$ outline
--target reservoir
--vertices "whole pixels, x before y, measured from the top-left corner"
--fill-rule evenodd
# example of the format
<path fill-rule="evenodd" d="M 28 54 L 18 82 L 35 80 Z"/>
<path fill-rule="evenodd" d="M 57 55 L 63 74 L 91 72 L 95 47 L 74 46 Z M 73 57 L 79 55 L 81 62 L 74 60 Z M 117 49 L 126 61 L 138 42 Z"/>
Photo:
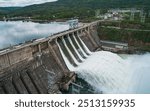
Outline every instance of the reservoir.
<path fill-rule="evenodd" d="M 8 22 L 0 21 L 0 49 L 5 48 L 22 43 L 26 42 L 24 41 L 29 41 L 34 39 L 45 38 L 56 33 L 64 31 L 69 29 L 69 25 L 67 24 L 55 23 L 57 22 L 52 23 L 48 23 L 44 24 L 29 22 L 16 21 L 12 21 Z"/>

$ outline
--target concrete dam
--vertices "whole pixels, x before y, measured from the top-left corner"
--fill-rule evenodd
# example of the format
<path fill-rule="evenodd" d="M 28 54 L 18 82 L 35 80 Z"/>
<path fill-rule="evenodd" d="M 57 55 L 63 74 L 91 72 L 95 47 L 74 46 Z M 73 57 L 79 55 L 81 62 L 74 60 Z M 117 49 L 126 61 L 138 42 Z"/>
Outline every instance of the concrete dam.
<path fill-rule="evenodd" d="M 70 67 L 68 67 L 65 59 L 67 58 L 67 60 L 73 67 L 77 67 L 78 65 L 83 63 L 87 59 L 91 52 L 94 52 L 98 50 L 101 50 L 100 45 L 100 40 L 97 34 L 97 27 L 101 21 L 97 21 L 89 24 L 86 24 L 78 28 L 62 32 L 46 38 L 45 39 L 41 39 L 27 43 L 12 47 L 12 48 L 4 50 L 0 52 L 0 93 L 3 94 L 57 94 L 61 93 L 61 90 L 68 90 L 69 85 L 75 81 L 76 77 L 76 76 L 75 72 L 70 70 Z"/>

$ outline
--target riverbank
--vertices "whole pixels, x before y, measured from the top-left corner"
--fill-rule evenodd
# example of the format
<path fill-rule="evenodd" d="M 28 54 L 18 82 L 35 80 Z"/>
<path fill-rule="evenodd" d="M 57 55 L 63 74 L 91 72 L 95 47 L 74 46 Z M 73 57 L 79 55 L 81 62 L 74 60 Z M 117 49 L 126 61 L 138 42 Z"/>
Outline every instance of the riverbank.
<path fill-rule="evenodd" d="M 141 28 L 139 32 L 139 30 L 127 30 L 123 28 L 110 27 L 106 26 L 98 26 L 98 34 L 101 40 L 106 40 L 110 41 L 119 42 L 128 43 L 129 47 L 130 47 L 136 51 L 149 52 L 150 52 L 150 31 L 141 30 Z"/>

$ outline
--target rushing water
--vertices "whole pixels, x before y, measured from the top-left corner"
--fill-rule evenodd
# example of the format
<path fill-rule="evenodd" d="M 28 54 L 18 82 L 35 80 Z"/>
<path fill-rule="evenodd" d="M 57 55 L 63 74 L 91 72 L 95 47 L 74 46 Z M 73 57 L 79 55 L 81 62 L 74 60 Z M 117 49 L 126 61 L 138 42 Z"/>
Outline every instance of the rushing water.
<path fill-rule="evenodd" d="M 91 55 L 82 65 L 77 68 L 74 69 L 79 76 L 80 77 L 85 80 L 91 85 L 98 91 L 102 91 L 101 90 L 105 93 L 150 93 L 150 54 L 138 55 L 127 55 L 126 58 L 122 58 L 117 55 L 110 52 L 100 51 L 101 52 L 96 52 Z"/>
<path fill-rule="evenodd" d="M 29 41 L 33 39 L 37 39 L 50 36 L 51 35 L 55 33 L 61 32 L 62 31 L 67 30 L 69 29 L 69 25 L 65 24 L 67 25 L 56 23 L 50 23 L 44 24 L 29 22 L 16 21 L 12 22 L 5 22 L 1 21 L 0 24 L 0 49 L 4 48 L 21 43 L 26 42 L 24 41 Z"/>
<path fill-rule="evenodd" d="M 126 93 L 145 93 L 150 94 L 150 53 L 146 53 L 148 54 L 138 55 L 126 55 L 126 57 L 124 59 L 128 67 L 129 71 L 128 73 L 132 76 L 131 77 L 130 83 L 128 87 L 128 92 Z"/>
<path fill-rule="evenodd" d="M 105 93 L 150 93 L 150 66 L 150 55 L 149 53 L 141 55 L 118 55 L 110 52 L 104 51 L 94 52 L 90 52 L 82 40 L 80 39 L 85 50 L 83 50 L 83 49 L 78 42 L 74 37 L 75 40 L 79 47 L 80 51 L 82 51 L 87 58 L 87 59 L 80 64 L 76 64 L 78 65 L 77 67 L 73 67 L 70 63 L 62 49 L 58 43 L 59 48 L 64 59 L 66 64 L 71 71 L 75 71 L 78 75 L 79 77 L 83 79 L 87 82 L 94 88 L 96 92 L 100 92 L 102 91 Z M 88 52 L 92 55 L 87 55 L 85 52 Z M 75 59 L 72 54 L 70 54 L 71 57 Z M 69 49 L 69 53 L 72 53 L 70 51 Z"/>

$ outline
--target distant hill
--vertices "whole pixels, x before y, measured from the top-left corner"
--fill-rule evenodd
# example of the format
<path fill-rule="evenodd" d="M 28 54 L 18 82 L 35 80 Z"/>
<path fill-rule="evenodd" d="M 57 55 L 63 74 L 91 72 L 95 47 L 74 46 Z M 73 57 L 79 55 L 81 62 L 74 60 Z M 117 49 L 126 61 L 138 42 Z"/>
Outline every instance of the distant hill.
<path fill-rule="evenodd" d="M 139 8 L 150 9 L 150 0 L 59 0 L 55 2 L 50 2 L 42 4 L 28 6 L 20 8 L 21 7 L 13 8 L 10 7 L 5 9 L 6 8 L 0 8 L 0 14 L 6 14 L 10 16 L 29 16 L 40 19 L 56 19 L 77 17 L 81 18 L 92 17 L 95 15 L 95 10 L 98 9 L 103 9 L 103 12 L 105 9 L 112 8 L 133 8 L 131 7 Z"/>
<path fill-rule="evenodd" d="M 12 12 L 21 8 L 22 7 L 0 7 L 0 18 L 2 18 L 2 17 L 7 15 L 7 14 Z"/>
<path fill-rule="evenodd" d="M 0 12 L 2 13 L 6 13 L 17 10 L 23 7 L 0 7 Z"/>

